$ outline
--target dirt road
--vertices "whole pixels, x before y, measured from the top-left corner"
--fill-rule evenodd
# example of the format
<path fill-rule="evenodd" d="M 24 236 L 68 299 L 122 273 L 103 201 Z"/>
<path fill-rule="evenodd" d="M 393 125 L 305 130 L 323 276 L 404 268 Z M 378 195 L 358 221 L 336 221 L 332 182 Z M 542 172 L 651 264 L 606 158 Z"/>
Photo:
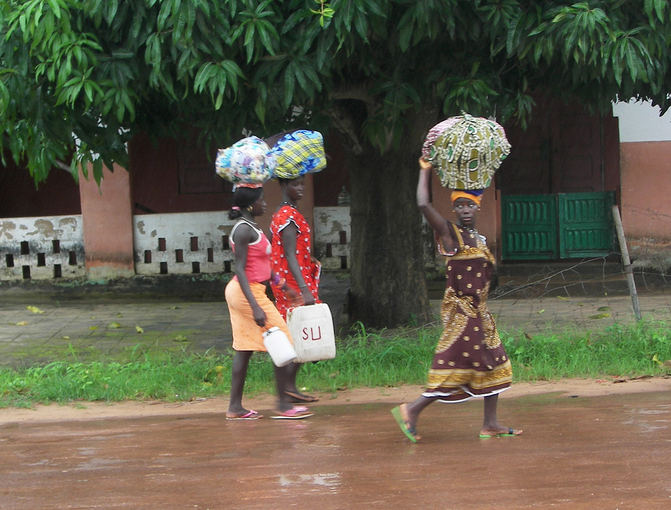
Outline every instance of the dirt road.
<path fill-rule="evenodd" d="M 416 396 L 419 387 L 362 390 L 322 396 L 311 419 L 291 422 L 268 419 L 273 403 L 269 396 L 246 401 L 267 416 L 255 422 L 232 422 L 224 420 L 225 400 L 218 399 L 182 404 L 151 403 L 95 404 L 41 407 L 35 410 L 0 409 L 0 509 L 229 509 L 317 508 L 321 509 L 413 507 L 458 509 L 493 508 L 648 509 L 671 508 L 671 379 L 650 379 L 616 384 L 611 381 L 565 381 L 561 383 L 518 384 L 501 397 L 499 417 L 503 423 L 526 429 L 520 438 L 477 439 L 483 409 L 478 401 L 457 405 L 433 405 L 423 414 L 419 427 L 424 439 L 416 445 L 407 441 L 388 413 L 392 405 Z"/>

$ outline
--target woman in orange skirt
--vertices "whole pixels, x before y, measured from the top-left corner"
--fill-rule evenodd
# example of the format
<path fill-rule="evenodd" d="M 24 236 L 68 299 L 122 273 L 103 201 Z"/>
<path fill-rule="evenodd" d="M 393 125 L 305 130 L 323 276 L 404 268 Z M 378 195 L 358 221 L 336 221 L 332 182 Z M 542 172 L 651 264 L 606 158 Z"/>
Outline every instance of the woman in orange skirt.
<path fill-rule="evenodd" d="M 254 352 L 266 351 L 263 341 L 263 333 L 272 327 L 278 327 L 290 338 L 286 323 L 275 306 L 266 295 L 266 286 L 271 277 L 270 256 L 271 249 L 269 241 L 257 224 L 254 218 L 263 214 L 266 208 L 262 185 L 242 185 L 238 184 L 234 193 L 233 206 L 229 214 L 230 219 L 238 219 L 231 232 L 230 239 L 235 258 L 235 276 L 226 286 L 225 295 L 232 325 L 234 357 L 233 361 L 230 399 L 226 417 L 230 420 L 251 420 L 263 417 L 256 411 L 242 407 L 242 397 L 249 361 Z M 292 406 L 286 393 L 288 374 L 287 368 L 274 366 L 278 397 L 278 410 L 271 418 L 282 419 L 301 419 L 312 415 L 305 406 Z M 275 277 L 280 286 L 286 285 Z"/>

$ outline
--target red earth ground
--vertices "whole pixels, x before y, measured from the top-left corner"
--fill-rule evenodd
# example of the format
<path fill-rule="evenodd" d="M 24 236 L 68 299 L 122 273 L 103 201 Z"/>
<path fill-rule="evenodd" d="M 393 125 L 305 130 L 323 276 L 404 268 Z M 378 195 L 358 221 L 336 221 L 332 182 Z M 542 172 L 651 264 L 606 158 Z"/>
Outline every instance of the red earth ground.
<path fill-rule="evenodd" d="M 413 507 L 448 509 L 658 509 L 671 507 L 671 377 L 632 380 L 568 381 L 516 384 L 500 398 L 499 419 L 504 424 L 525 429 L 522 437 L 479 440 L 482 405 L 477 400 L 458 405 L 432 405 L 422 415 L 418 427 L 423 439 L 417 444 L 409 443 L 388 412 L 395 404 L 415 398 L 422 388 L 412 387 L 357 390 L 321 395 L 311 418 L 298 421 L 272 420 L 273 396 L 251 397 L 244 402 L 267 416 L 260 420 L 244 422 L 225 421 L 226 398 L 179 403 L 149 402 L 97 403 L 39 406 L 32 410 L 0 409 L 0 507 L 4 509 L 217 509 L 317 508 L 321 509 Z"/>

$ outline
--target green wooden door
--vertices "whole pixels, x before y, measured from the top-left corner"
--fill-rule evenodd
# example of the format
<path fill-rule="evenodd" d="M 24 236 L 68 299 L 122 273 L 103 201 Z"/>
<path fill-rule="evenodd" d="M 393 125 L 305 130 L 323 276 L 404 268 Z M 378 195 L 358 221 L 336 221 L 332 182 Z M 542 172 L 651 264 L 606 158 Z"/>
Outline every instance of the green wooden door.
<path fill-rule="evenodd" d="M 502 258 L 507 261 L 520 260 L 550 260 L 599 256 L 604 256 L 611 252 L 613 245 L 612 207 L 614 200 L 614 192 L 592 192 L 588 193 L 569 193 L 538 195 L 515 195 L 502 197 Z"/>
<path fill-rule="evenodd" d="M 612 251 L 613 244 L 612 207 L 614 203 L 614 192 L 594 192 L 592 193 L 567 193 L 558 195 L 559 221 L 559 245 L 561 258 L 580 258 L 606 255 Z"/>
<path fill-rule="evenodd" d="M 555 195 L 516 195 L 502 197 L 502 241 L 503 247 L 502 256 L 503 260 L 547 260 L 556 259 L 558 254 L 557 239 L 558 239 L 557 230 L 558 225 L 556 199 Z"/>

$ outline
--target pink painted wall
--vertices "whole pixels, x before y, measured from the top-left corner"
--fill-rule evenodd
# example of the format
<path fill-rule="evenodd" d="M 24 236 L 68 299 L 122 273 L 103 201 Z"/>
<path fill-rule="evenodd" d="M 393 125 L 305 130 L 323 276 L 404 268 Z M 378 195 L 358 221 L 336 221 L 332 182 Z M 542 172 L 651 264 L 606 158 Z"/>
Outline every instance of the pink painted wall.
<path fill-rule="evenodd" d="M 125 169 L 115 166 L 113 173 L 105 168 L 100 188 L 92 177 L 88 180 L 80 174 L 80 195 L 87 271 L 90 277 L 107 277 L 130 276 L 134 273 L 132 205 L 131 200 L 130 177 Z M 90 167 L 87 173 L 92 174 Z"/>
<path fill-rule="evenodd" d="M 624 142 L 620 146 L 621 180 L 621 213 L 624 230 L 627 238 L 651 238 L 671 240 L 671 141 L 661 141 L 657 142 Z"/>

